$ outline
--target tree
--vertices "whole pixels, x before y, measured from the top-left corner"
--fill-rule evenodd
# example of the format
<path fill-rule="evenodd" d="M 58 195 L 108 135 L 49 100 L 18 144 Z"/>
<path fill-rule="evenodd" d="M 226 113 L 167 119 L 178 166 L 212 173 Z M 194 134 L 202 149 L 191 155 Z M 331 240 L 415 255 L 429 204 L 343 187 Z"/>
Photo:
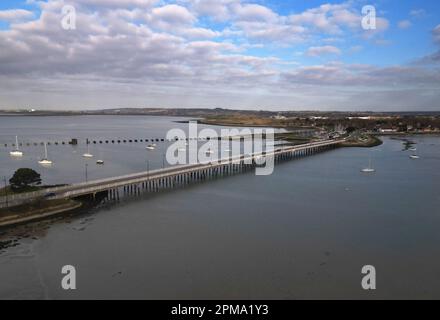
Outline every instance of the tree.
<path fill-rule="evenodd" d="M 346 130 L 347 134 L 350 134 L 357 130 L 358 129 L 352 126 L 348 127 Z"/>
<path fill-rule="evenodd" d="M 12 190 L 18 191 L 23 190 L 27 188 L 36 186 L 41 184 L 41 175 L 32 169 L 26 168 L 20 168 L 15 172 L 13 176 L 9 181 Z"/>

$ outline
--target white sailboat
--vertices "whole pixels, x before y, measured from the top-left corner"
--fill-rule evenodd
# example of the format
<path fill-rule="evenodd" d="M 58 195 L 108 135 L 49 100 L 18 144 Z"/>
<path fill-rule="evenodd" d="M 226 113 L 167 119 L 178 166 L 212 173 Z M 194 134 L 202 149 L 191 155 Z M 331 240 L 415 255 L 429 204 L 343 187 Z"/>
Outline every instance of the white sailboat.
<path fill-rule="evenodd" d="M 23 156 L 23 152 L 19 150 L 18 138 L 16 135 L 16 139 L 15 150 L 11 151 L 10 154 L 13 157 L 21 157 Z"/>
<path fill-rule="evenodd" d="M 373 167 L 372 169 L 372 165 L 371 156 L 369 160 L 369 165 L 368 167 L 361 170 L 361 172 L 366 173 L 375 173 L 376 171 Z"/>
<path fill-rule="evenodd" d="M 94 157 L 93 154 L 90 153 L 90 149 L 89 147 L 90 145 L 87 141 L 87 152 L 84 154 L 83 155 L 84 158 L 92 158 Z"/>
<path fill-rule="evenodd" d="M 45 157 L 39 161 L 38 162 L 39 164 L 44 166 L 48 166 L 52 165 L 53 162 L 52 161 L 48 159 L 47 145 L 48 144 L 44 143 L 45 153 Z"/>
<path fill-rule="evenodd" d="M 421 158 L 420 157 L 417 153 L 417 149 L 415 150 L 414 151 L 410 156 L 410 159 L 416 160 Z"/>
<path fill-rule="evenodd" d="M 105 161 L 103 160 L 104 158 L 102 154 L 102 151 L 100 150 L 98 150 L 98 153 L 99 159 L 97 159 L 96 164 L 99 165 L 104 165 Z"/>

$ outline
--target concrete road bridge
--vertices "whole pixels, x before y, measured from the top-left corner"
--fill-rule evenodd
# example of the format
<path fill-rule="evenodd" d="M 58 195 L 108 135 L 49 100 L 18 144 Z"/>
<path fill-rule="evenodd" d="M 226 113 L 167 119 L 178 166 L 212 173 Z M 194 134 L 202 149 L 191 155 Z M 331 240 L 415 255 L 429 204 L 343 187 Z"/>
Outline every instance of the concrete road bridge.
<path fill-rule="evenodd" d="M 273 160 L 274 164 L 307 156 L 335 148 L 342 143 L 343 139 L 314 142 L 302 145 L 277 147 L 273 151 L 242 155 L 223 158 L 207 163 L 201 163 L 175 166 L 162 169 L 143 172 L 121 176 L 58 187 L 50 188 L 34 192 L 5 196 L 0 197 L 0 208 L 28 203 L 41 198 L 54 200 L 59 199 L 72 199 L 89 195 L 93 197 L 99 194 L 108 200 L 118 200 L 124 197 L 139 195 L 146 192 L 159 192 L 163 190 L 172 189 L 207 180 L 254 170 L 258 165 L 262 157 Z"/>

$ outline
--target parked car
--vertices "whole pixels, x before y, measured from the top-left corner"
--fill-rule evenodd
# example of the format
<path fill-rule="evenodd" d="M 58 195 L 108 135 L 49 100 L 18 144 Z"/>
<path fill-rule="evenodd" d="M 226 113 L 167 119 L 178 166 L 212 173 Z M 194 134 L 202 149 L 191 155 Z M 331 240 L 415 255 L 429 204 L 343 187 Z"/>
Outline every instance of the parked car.
<path fill-rule="evenodd" d="M 56 193 L 48 193 L 44 195 L 44 198 L 50 198 L 56 196 Z"/>

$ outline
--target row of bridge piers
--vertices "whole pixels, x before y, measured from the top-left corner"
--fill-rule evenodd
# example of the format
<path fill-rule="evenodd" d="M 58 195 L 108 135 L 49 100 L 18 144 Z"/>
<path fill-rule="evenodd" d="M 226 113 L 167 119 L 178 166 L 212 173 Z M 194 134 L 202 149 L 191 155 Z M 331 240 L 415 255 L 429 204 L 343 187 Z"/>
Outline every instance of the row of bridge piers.
<path fill-rule="evenodd" d="M 116 202 L 122 199 L 160 192 L 168 190 L 180 188 L 210 180 L 217 179 L 238 174 L 252 171 L 259 166 L 257 159 L 252 158 L 252 161 L 243 159 L 225 163 L 215 163 L 205 166 L 199 168 L 184 170 L 178 173 L 146 177 L 144 181 L 120 186 L 107 189 L 107 193 L 103 202 Z M 266 162 L 263 166 L 267 165 L 267 163 L 279 164 L 279 163 L 313 155 L 320 152 L 335 148 L 338 145 L 325 145 L 321 146 L 316 146 L 300 149 L 293 149 L 289 151 L 276 152 L 272 155 L 266 157 Z"/>

